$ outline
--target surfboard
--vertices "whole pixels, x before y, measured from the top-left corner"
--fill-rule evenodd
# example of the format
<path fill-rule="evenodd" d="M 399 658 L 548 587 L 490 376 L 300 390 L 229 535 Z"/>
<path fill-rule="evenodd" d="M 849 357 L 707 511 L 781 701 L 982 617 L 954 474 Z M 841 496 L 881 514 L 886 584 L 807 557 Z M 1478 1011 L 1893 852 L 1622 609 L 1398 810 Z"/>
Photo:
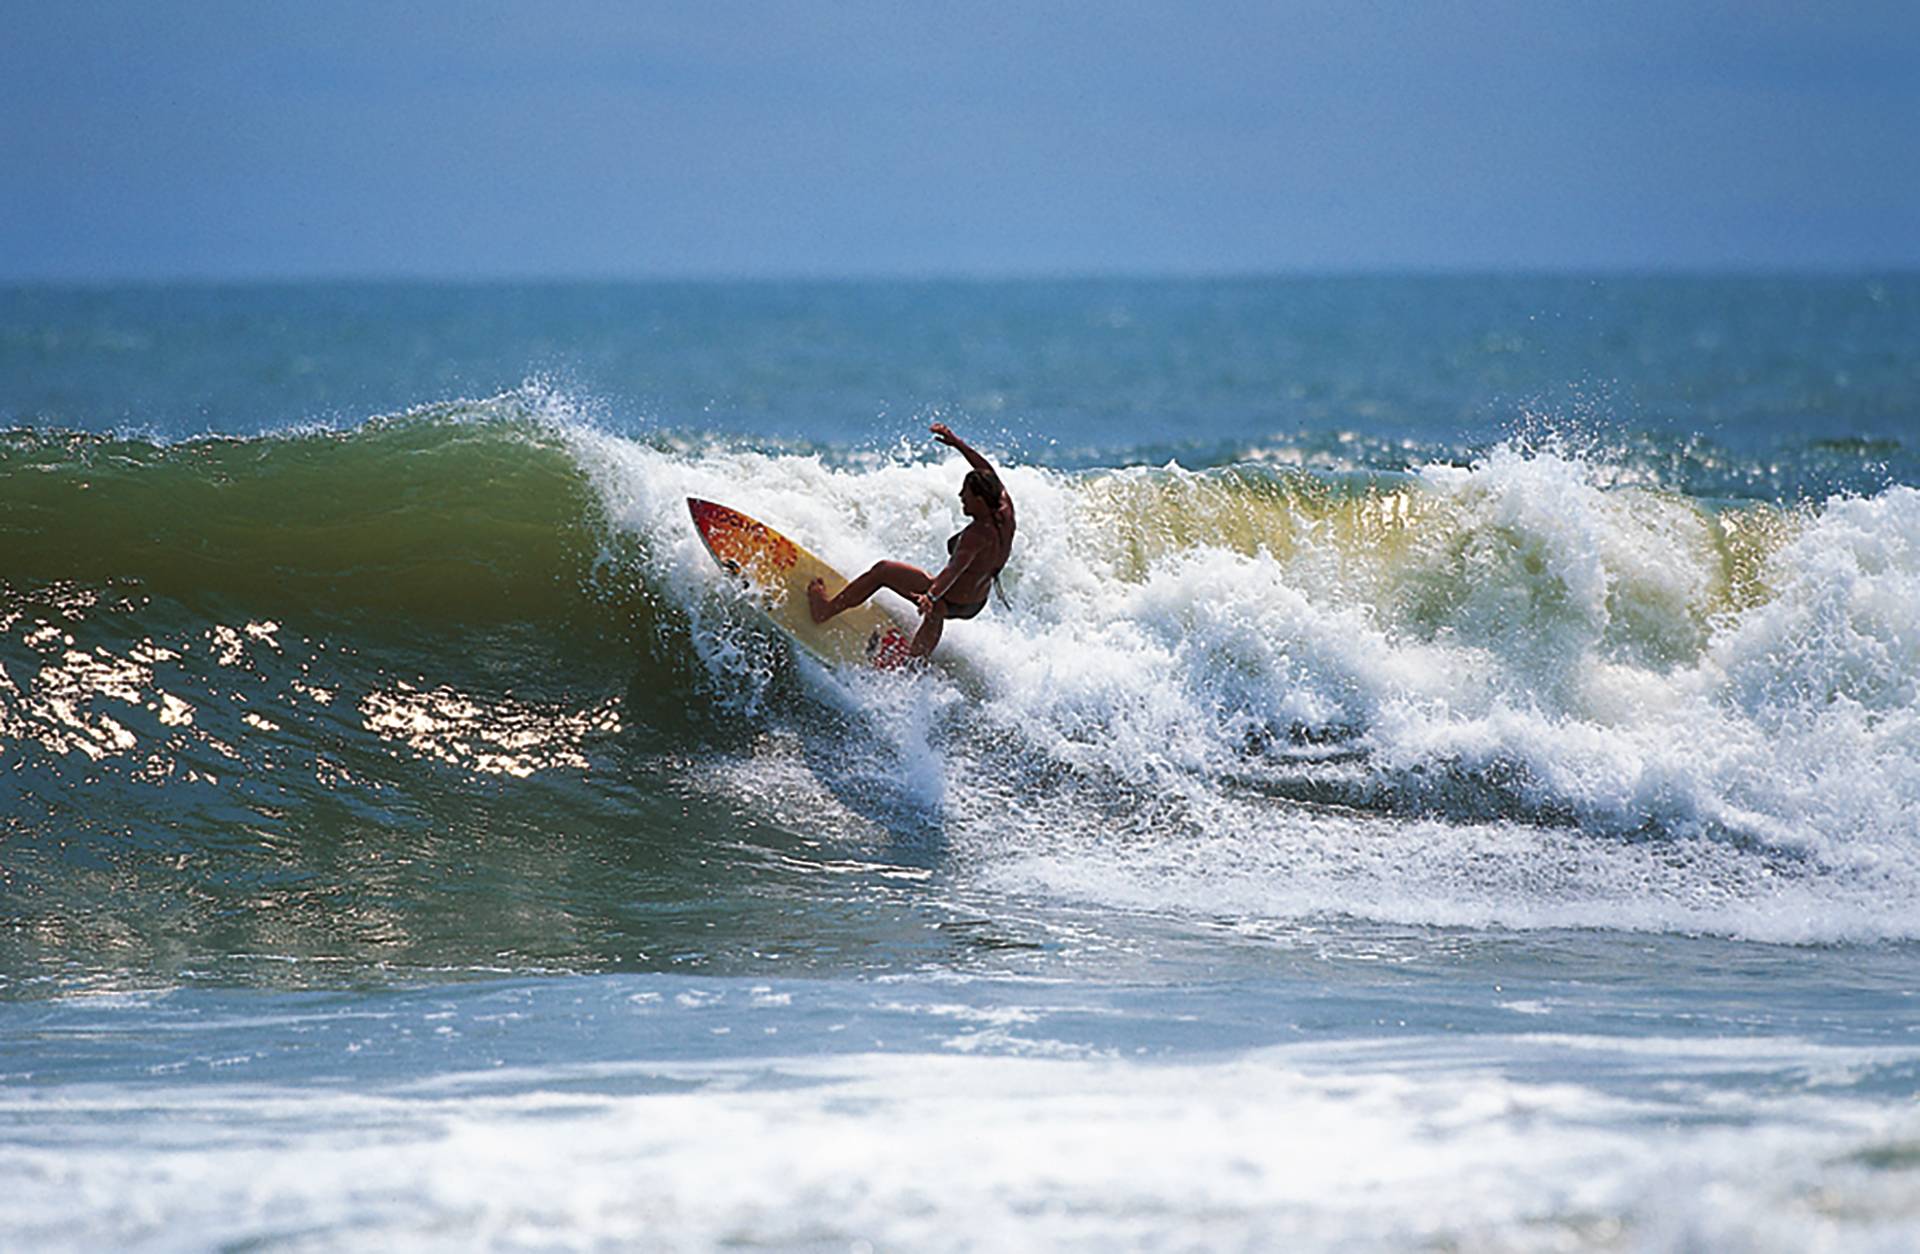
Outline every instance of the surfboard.
<path fill-rule="evenodd" d="M 823 624 L 812 621 L 806 589 L 813 578 L 823 578 L 830 595 L 848 581 L 824 561 L 769 526 L 727 506 L 696 498 L 686 500 L 696 530 L 718 565 L 750 586 L 761 609 L 799 645 L 828 665 L 892 669 L 909 661 L 910 632 L 891 614 L 871 601 L 843 612 Z"/>

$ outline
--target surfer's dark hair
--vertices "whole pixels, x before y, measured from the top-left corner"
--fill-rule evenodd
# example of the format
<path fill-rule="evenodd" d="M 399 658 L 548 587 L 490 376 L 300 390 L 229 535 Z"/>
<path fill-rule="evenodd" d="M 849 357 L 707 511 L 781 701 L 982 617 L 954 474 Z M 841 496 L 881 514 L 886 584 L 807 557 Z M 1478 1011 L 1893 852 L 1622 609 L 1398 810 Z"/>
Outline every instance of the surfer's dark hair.
<path fill-rule="evenodd" d="M 968 471 L 963 481 L 963 490 L 970 490 L 986 502 L 990 508 L 997 510 L 1002 501 L 1004 490 L 997 476 L 990 472 L 975 469 Z"/>

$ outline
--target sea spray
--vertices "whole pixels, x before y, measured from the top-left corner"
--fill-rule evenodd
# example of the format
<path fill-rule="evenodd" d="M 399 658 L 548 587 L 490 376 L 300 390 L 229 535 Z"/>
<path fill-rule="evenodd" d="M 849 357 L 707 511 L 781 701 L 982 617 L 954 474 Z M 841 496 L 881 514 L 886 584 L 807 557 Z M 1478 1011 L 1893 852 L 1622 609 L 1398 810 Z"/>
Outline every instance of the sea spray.
<path fill-rule="evenodd" d="M 1008 473 L 1024 521 L 1013 611 L 987 616 L 944 646 L 957 665 L 985 678 L 981 703 L 955 715 L 947 743 L 954 793 L 983 777 L 1014 781 L 1019 804 L 992 817 L 1007 846 L 1058 848 L 1078 879 L 1125 833 L 1128 866 L 1149 868 L 1139 897 L 1172 900 L 1159 876 L 1175 863 L 1246 864 L 1245 850 L 1287 846 L 1285 874 L 1318 873 L 1337 886 L 1318 902 L 1377 917 L 1760 929 L 1770 935 L 1909 934 L 1914 912 L 1826 856 L 1838 843 L 1909 883 L 1919 872 L 1906 838 L 1916 758 L 1895 727 L 1874 744 L 1857 777 L 1798 787 L 1806 748 L 1771 739 L 1774 706 L 1743 712 L 1729 701 L 1718 652 L 1774 598 L 1782 560 L 1767 555 L 1823 518 L 1597 484 L 1600 475 L 1576 457 L 1502 449 L 1472 467 L 1437 467 L 1409 477 L 1326 478 L 1251 469 Z M 937 550 L 948 472 L 916 462 L 860 472 L 721 452 L 689 465 L 629 446 L 612 450 L 634 501 L 704 489 L 718 470 L 850 565 Z M 1395 886 L 1338 885 L 1359 841 L 1399 841 Z M 1288 799 L 1381 816 L 1334 823 L 1316 856 Z M 1286 913 L 1301 896 L 1271 881 L 1235 898 L 1246 910 Z M 1913 510 L 1904 493 L 1876 497 L 1872 523 L 1896 537 Z M 1512 864 L 1511 873 L 1461 878 L 1491 855 Z M 615 521 L 647 531 L 652 515 L 638 506 Z M 1838 499 L 1829 508 L 1844 519 L 1858 507 Z M 1824 798 L 1846 796 L 1844 822 Z"/>

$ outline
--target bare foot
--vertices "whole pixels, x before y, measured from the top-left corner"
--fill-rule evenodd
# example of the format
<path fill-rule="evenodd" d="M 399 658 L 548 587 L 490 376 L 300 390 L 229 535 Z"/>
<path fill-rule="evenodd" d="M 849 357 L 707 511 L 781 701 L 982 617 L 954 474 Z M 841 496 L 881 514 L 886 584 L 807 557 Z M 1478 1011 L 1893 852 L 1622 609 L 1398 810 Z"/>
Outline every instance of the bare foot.
<path fill-rule="evenodd" d="M 811 616 L 814 622 L 822 623 L 833 617 L 836 611 L 824 591 L 824 580 L 816 577 L 807 585 L 807 594 Z"/>

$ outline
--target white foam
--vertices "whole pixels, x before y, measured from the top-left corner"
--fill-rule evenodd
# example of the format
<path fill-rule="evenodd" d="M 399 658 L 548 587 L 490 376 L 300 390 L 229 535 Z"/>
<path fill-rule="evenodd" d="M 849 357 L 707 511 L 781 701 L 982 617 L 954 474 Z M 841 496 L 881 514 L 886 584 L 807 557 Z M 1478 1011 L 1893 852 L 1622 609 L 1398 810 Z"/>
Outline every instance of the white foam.
<path fill-rule="evenodd" d="M 1268 1050 L 1218 1062 L 1175 1066 L 1119 1061 L 906 1054 L 787 1059 L 759 1065 L 599 1066 L 577 1076 L 555 1068 L 502 1095 L 388 1097 L 227 1087 L 13 1093 L 0 1100 L 6 1118 L 40 1128 L 31 1142 L 0 1145 L 0 1177 L 10 1185 L 0 1244 L 29 1249 L 164 1249 L 288 1241 L 304 1249 L 645 1248 L 972 1249 L 1386 1247 L 1739 1249 L 1896 1248 L 1920 1238 L 1906 1173 L 1873 1167 L 1873 1154 L 1911 1152 L 1920 1124 L 1911 1110 L 1837 1095 L 1711 1095 L 1716 1066 L 1756 1066 L 1754 1058 L 1699 1058 L 1702 1086 L 1637 1100 L 1572 1083 L 1523 1082 L 1442 1056 L 1414 1061 L 1398 1048 Z M 748 1083 L 770 1070 L 800 1085 Z M 620 1094 L 627 1079 L 667 1090 Z M 1606 1053 L 1608 1042 L 1575 1040 L 1570 1047 Z"/>
<path fill-rule="evenodd" d="M 1836 500 L 1796 522 L 1763 567 L 1757 604 L 1735 603 L 1718 523 L 1694 503 L 1641 490 L 1606 490 L 1577 458 L 1504 449 L 1472 468 L 1429 468 L 1406 488 L 1404 527 L 1360 543 L 1303 514 L 1288 544 L 1135 543 L 1116 534 L 1114 506 L 1228 509 L 1230 484 L 1174 469 L 1074 476 L 1016 466 L 1005 471 L 1022 523 L 1007 581 L 1014 602 L 951 628 L 942 649 L 965 677 L 862 684 L 815 671 L 808 681 L 887 748 L 869 765 L 945 816 L 954 848 L 1002 883 L 1099 901 L 1279 917 L 1332 910 L 1395 921 L 1702 930 L 1788 941 L 1920 936 L 1920 491 L 1897 487 L 1868 500 Z M 618 529 L 644 544 L 650 584 L 690 614 L 695 644 L 716 676 L 766 676 L 735 598 L 684 521 L 687 494 L 738 502 L 848 570 L 886 555 L 933 565 L 958 524 L 957 464 L 891 461 L 840 469 L 817 458 L 716 449 L 670 453 L 582 430 L 574 438 Z M 1293 803 L 1304 796 L 1358 807 L 1331 815 Z M 1330 739 L 1324 752 L 1286 740 L 1293 728 Z M 1166 533 L 1203 532 L 1196 515 L 1174 515 Z"/>

